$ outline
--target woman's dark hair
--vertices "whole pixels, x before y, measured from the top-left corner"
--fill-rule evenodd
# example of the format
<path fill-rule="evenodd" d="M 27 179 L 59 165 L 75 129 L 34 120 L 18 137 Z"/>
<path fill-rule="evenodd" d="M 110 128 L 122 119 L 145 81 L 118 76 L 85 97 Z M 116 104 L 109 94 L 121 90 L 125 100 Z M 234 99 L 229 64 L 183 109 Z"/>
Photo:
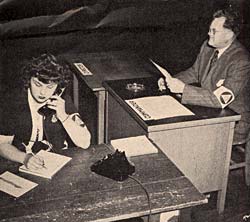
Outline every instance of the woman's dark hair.
<path fill-rule="evenodd" d="M 229 7 L 229 8 L 222 10 L 220 10 L 214 13 L 213 15 L 213 19 L 223 17 L 226 19 L 224 25 L 223 24 L 224 28 L 226 28 L 232 30 L 236 36 L 238 36 L 240 32 L 242 21 L 242 19 L 239 12 L 238 11 L 233 9 Z"/>
<path fill-rule="evenodd" d="M 30 81 L 32 77 L 37 77 L 39 81 L 40 81 L 46 84 L 53 82 L 58 84 L 58 88 L 65 88 L 71 80 L 72 76 L 72 74 L 70 70 L 67 65 L 64 65 L 60 64 L 56 57 L 51 54 L 47 53 L 49 54 L 43 54 L 39 57 L 33 58 L 24 65 L 21 71 L 23 81 L 24 85 L 24 88 L 27 89 L 30 87 Z"/>

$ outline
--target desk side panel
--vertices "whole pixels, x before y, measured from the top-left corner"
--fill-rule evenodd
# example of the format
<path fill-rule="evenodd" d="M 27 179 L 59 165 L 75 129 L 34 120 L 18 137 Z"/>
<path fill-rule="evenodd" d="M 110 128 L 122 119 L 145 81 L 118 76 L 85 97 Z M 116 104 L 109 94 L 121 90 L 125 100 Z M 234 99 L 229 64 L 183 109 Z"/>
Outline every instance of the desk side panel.
<path fill-rule="evenodd" d="M 149 134 L 149 136 L 162 151 L 168 156 L 170 160 L 174 162 L 178 168 L 182 171 L 184 175 L 188 177 L 198 190 L 203 193 L 217 190 L 221 190 L 221 178 L 228 175 L 224 175 L 224 168 L 226 160 L 228 146 L 228 142 L 230 134 L 230 123 L 223 123 L 219 124 L 215 124 L 193 127 L 163 131 L 154 132 Z"/>
<path fill-rule="evenodd" d="M 125 111 L 121 105 L 108 93 L 107 96 L 107 109 L 106 118 L 107 122 L 106 129 L 107 140 L 108 142 L 113 139 L 123 138 L 128 137 L 134 136 L 145 135 L 147 134 L 145 130 L 139 125 L 129 113 Z"/>
<path fill-rule="evenodd" d="M 97 124 L 98 116 L 98 98 L 86 84 L 78 78 L 79 83 L 77 89 L 75 89 L 74 88 L 74 92 L 76 92 L 75 90 L 78 90 L 77 95 L 78 93 L 76 100 L 78 100 L 78 109 L 81 116 L 91 133 L 91 144 L 97 144 L 98 130 L 98 122 Z"/>

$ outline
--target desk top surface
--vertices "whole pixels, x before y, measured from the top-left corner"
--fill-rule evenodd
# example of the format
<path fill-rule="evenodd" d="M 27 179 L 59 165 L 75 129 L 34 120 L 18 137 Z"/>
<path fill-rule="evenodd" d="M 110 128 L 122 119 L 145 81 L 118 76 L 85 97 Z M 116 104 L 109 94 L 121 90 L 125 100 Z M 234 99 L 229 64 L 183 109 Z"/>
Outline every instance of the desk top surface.
<path fill-rule="evenodd" d="M 146 131 L 152 131 L 164 129 L 169 129 L 187 127 L 198 125 L 211 124 L 223 122 L 232 122 L 240 120 L 240 115 L 229 109 L 225 109 L 211 108 L 199 106 L 189 105 L 185 105 L 188 109 L 192 111 L 195 115 L 187 116 L 181 116 L 161 119 L 155 120 L 148 120 L 144 121 L 140 116 L 135 113 L 125 101 L 125 100 L 143 97 L 152 96 L 170 95 L 174 97 L 180 101 L 175 95 L 170 93 L 169 91 L 161 92 L 158 89 L 158 83 L 157 85 L 158 78 L 154 77 L 149 77 L 145 78 L 139 78 L 131 79 L 115 80 L 105 81 L 104 86 L 109 93 L 118 101 L 120 105 L 132 115 Z M 126 87 L 128 83 L 134 83 L 143 84 L 145 88 L 145 91 L 137 92 L 129 91 Z"/>
<path fill-rule="evenodd" d="M 74 158 L 50 180 L 18 172 L 18 165 L 4 160 L 6 164 L 0 164 L 0 173 L 7 170 L 39 184 L 37 187 L 22 196 L 18 198 L 14 198 L 0 191 L 0 220 L 7 221 L 75 221 L 86 221 L 84 222 L 102 221 L 106 222 L 147 215 L 149 212 L 149 208 L 145 191 L 135 181 L 130 178 L 123 182 L 117 182 L 110 179 L 91 172 L 90 165 L 112 151 L 105 145 L 100 145 L 84 150 L 75 148 L 63 151 L 63 154 Z M 141 182 L 147 190 L 150 196 L 151 202 L 152 213 L 157 213 L 185 208 L 206 203 L 206 199 L 177 168 L 165 155 L 160 152 L 156 154 L 145 155 L 131 158 L 137 170 L 133 176 Z"/>
<path fill-rule="evenodd" d="M 67 54 L 63 55 L 64 59 L 68 62 L 74 73 L 76 73 L 79 78 L 86 82 L 86 83 L 93 91 L 97 91 L 104 90 L 102 83 L 106 80 L 127 79 L 143 77 L 151 77 L 154 73 L 158 73 L 156 69 L 155 70 L 150 62 L 145 60 L 135 53 L 130 51 L 111 51 L 109 52 L 87 53 L 71 54 Z M 94 74 L 91 76 L 85 76 L 80 73 L 73 63 L 82 63 Z"/>

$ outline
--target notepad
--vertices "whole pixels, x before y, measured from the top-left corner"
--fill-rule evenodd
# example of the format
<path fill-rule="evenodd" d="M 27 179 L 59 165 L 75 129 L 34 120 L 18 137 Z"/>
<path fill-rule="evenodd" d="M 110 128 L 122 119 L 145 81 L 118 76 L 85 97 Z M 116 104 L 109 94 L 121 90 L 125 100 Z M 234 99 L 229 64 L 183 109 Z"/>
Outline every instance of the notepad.
<path fill-rule="evenodd" d="M 115 148 L 113 149 L 117 149 L 120 151 L 125 151 L 126 156 L 131 157 L 131 156 L 135 156 L 149 154 L 158 153 L 158 149 L 152 144 L 146 136 L 137 136 L 135 137 L 131 137 L 113 140 L 111 140 L 111 145 Z"/>
<path fill-rule="evenodd" d="M 62 155 L 50 152 L 44 151 L 45 150 L 41 150 L 35 155 L 37 155 L 43 158 L 44 159 L 45 167 L 37 170 L 33 170 L 26 168 L 23 164 L 19 169 L 19 171 L 38 176 L 50 179 L 65 165 L 73 158 Z"/>
<path fill-rule="evenodd" d="M 38 184 L 23 178 L 7 171 L 0 175 L 0 190 L 11 195 L 11 196 L 18 197 L 22 196 L 24 194 L 37 186 Z"/>
<path fill-rule="evenodd" d="M 194 115 L 194 113 L 180 103 L 174 98 L 170 96 L 166 95 L 162 96 L 159 96 L 145 97 L 128 100 L 125 100 L 128 105 L 144 120 L 153 120 L 167 118 L 173 117 L 180 116 Z"/>
<path fill-rule="evenodd" d="M 81 74 L 85 76 L 92 75 L 94 74 L 82 63 L 74 63 L 75 67 L 79 70 Z"/>

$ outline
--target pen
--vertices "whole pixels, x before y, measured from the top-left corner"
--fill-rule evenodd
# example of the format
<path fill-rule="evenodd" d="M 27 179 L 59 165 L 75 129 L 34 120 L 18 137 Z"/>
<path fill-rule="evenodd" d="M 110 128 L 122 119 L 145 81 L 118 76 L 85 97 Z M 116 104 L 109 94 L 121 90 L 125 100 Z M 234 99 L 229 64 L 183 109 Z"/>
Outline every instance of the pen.
<path fill-rule="evenodd" d="M 44 159 L 43 162 L 42 167 L 46 169 L 48 168 L 45 166 L 45 164 Z M 28 153 L 35 157 L 35 154 L 32 152 L 30 152 Z M 22 144 L 26 149 L 26 146 L 23 142 Z"/>
<path fill-rule="evenodd" d="M 47 169 L 47 166 L 46 168 L 44 160 L 42 160 L 43 162 L 42 167 L 45 169 Z M 32 151 L 30 154 L 35 157 L 36 157 L 34 153 Z"/>
<path fill-rule="evenodd" d="M 47 169 L 46 165 L 45 167 L 45 162 L 43 160 L 43 165 L 41 166 L 45 169 Z"/>

